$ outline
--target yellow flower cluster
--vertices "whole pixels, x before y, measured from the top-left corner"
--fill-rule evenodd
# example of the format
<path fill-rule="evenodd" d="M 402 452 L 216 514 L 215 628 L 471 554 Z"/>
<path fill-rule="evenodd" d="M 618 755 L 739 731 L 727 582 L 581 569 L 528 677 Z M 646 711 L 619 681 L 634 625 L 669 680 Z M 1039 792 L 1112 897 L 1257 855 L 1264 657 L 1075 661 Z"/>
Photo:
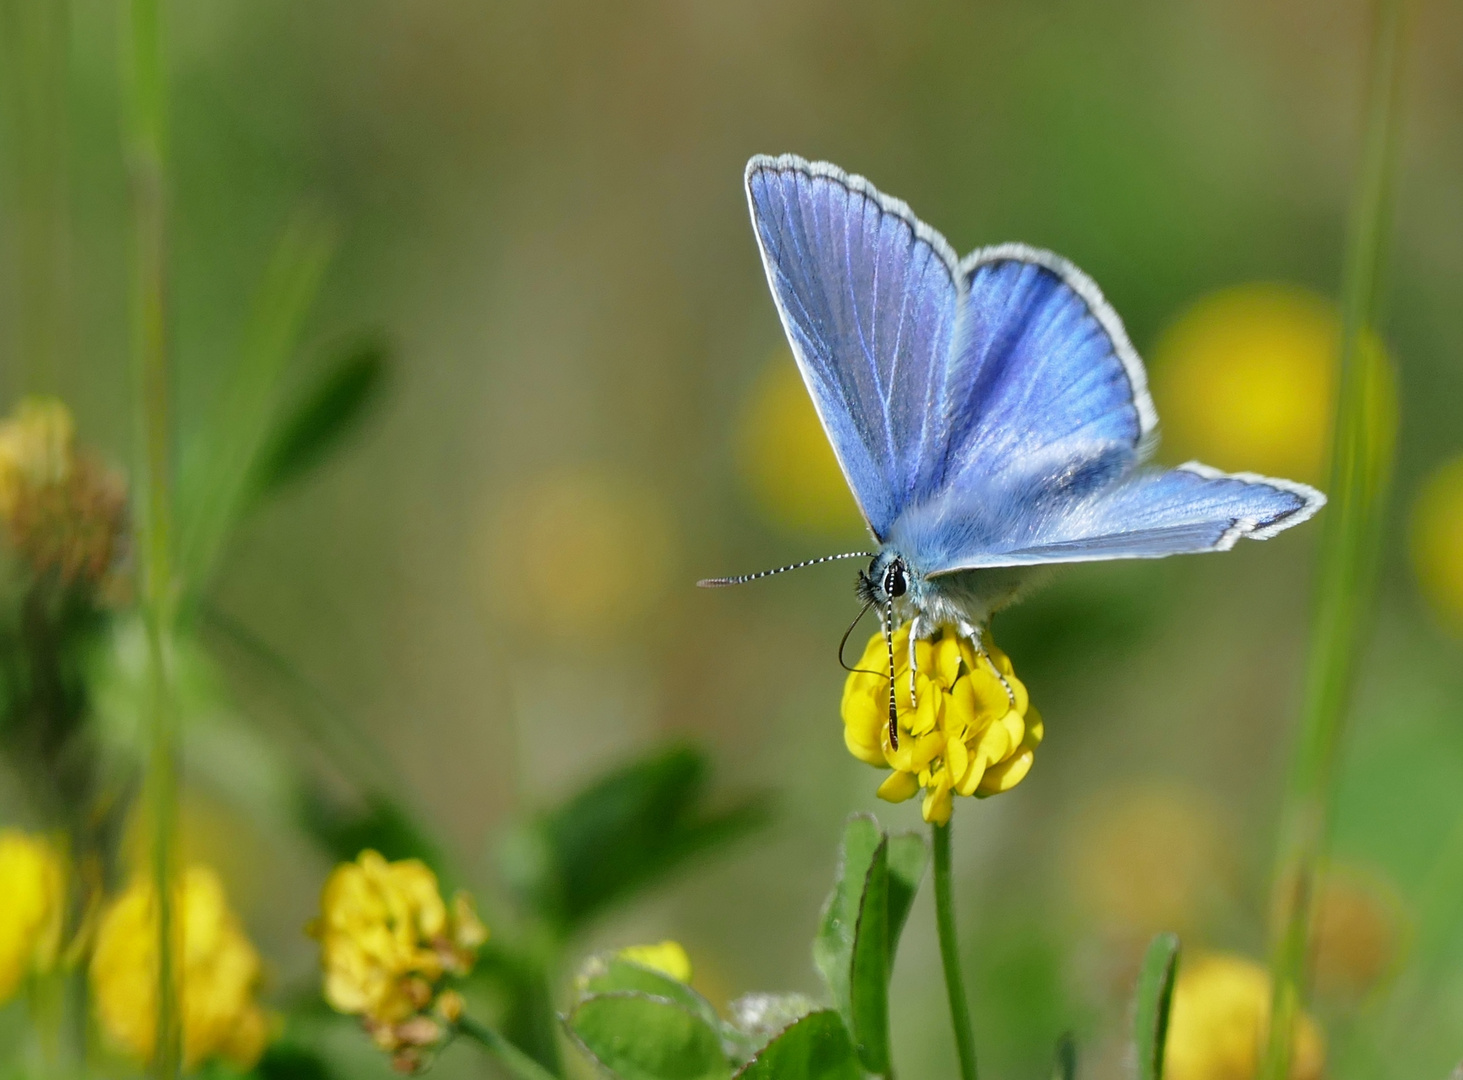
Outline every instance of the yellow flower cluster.
<path fill-rule="evenodd" d="M 47 841 L 15 830 L 0 830 L 0 908 L 5 913 L 0 920 L 0 1004 L 9 999 L 29 974 L 45 972 L 53 966 L 60 945 L 66 897 L 64 866 L 59 855 Z"/>
<path fill-rule="evenodd" d="M 1271 997 L 1270 975 L 1262 966 L 1244 957 L 1219 953 L 1200 954 L 1182 961 L 1172 1001 L 1165 1057 L 1164 1080 L 1254 1080 L 1265 1044 Z M 1325 1054 L 1322 1036 L 1310 1017 L 1303 1015 L 1297 1020 L 1290 1073 L 1291 1080 L 1319 1080 L 1323 1072 Z"/>
<path fill-rule="evenodd" d="M 909 700 L 908 623 L 894 633 L 898 749 L 891 745 L 888 728 L 889 679 L 887 646 L 881 633 L 871 637 L 863 655 L 846 681 L 842 704 L 845 742 L 852 755 L 870 764 L 894 769 L 877 791 L 881 799 L 902 802 L 924 789 L 923 816 L 928 823 L 945 824 L 950 818 L 954 795 L 985 797 L 1011 790 L 1027 775 L 1043 735 L 1043 723 L 1005 654 L 987 642 L 989 655 L 1010 688 L 1011 696 L 989 664 L 950 628 L 943 628 L 936 639 L 916 642 L 915 702 Z"/>
<path fill-rule="evenodd" d="M 446 1030 L 430 1013 L 449 1024 L 459 1017 L 463 1003 L 455 991 L 440 989 L 444 976 L 468 974 L 488 933 L 466 894 L 458 893 L 450 907 L 441 896 L 436 876 L 418 859 L 388 862 L 375 851 L 366 850 L 354 862 L 337 865 L 323 888 L 321 914 L 308 931 L 321 942 L 325 998 L 338 1012 L 360 1015 L 379 1048 L 393 1054 L 397 1067 L 410 1072 L 423 1063 L 421 1054 L 444 1038 Z"/>
<path fill-rule="evenodd" d="M 210 1059 L 221 1058 L 243 1069 L 250 1069 L 267 1046 L 270 1022 L 254 998 L 260 974 L 260 958 L 228 904 L 222 883 L 213 871 L 200 865 L 187 868 L 174 888 L 175 937 L 174 958 L 182 1024 L 184 1068 L 190 1070 Z M 111 902 L 99 922 L 90 971 L 92 989 L 100 1024 L 115 1044 L 139 1060 L 151 1060 L 157 1049 L 158 929 L 155 888 L 149 879 L 139 879 Z"/>
<path fill-rule="evenodd" d="M 55 571 L 64 580 L 101 581 L 113 565 L 121 545 L 126 517 L 126 491 L 120 479 L 100 462 L 76 449 L 74 422 L 65 405 L 53 398 L 23 399 L 10 418 L 0 423 L 0 521 L 8 540 L 37 573 Z"/>

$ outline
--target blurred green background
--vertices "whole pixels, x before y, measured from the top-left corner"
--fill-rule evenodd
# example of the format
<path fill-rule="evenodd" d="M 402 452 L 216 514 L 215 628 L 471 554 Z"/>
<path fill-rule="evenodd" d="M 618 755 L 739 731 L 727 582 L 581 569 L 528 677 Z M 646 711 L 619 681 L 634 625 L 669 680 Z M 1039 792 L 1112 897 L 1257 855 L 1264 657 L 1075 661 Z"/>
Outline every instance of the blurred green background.
<path fill-rule="evenodd" d="M 304 388 L 341 341 L 368 330 L 391 349 L 388 390 L 348 450 L 253 519 L 232 541 L 210 603 L 292 662 L 373 745 L 398 794 L 483 881 L 494 880 L 489 848 L 517 818 L 667 738 L 705 745 L 725 786 L 774 792 L 774 825 L 597 924 L 582 948 L 674 937 L 687 945 L 705 993 L 720 1002 L 752 989 L 817 990 L 807 944 L 832 875 L 839 824 L 851 809 L 875 809 L 890 826 L 918 824 L 917 804 L 877 805 L 877 775 L 843 750 L 835 644 L 856 610 L 846 563 L 723 593 L 697 592 L 694 580 L 858 547 L 861 533 L 797 386 L 749 227 L 740 175 L 752 152 L 830 159 L 906 200 L 960 250 L 1012 239 L 1059 250 L 1098 280 L 1148 362 L 1166 435 L 1159 457 L 1320 480 L 1340 249 L 1358 149 L 1367 10 L 1360 2 L 942 2 L 664 3 L 199 0 L 171 5 L 174 339 L 179 428 L 196 432 L 240 347 L 249 303 L 281 230 L 304 206 L 334 222 L 340 242 L 285 383 Z M 1146 935 L 1172 927 L 1189 943 L 1264 956 L 1274 822 L 1298 697 L 1315 526 L 1218 557 L 1068 569 L 994 627 L 1046 718 L 1047 736 L 1029 780 L 1004 798 L 958 806 L 954 838 L 979 1044 L 992 1076 L 1044 1075 L 1055 1038 L 1072 1027 L 1087 1049 L 1084 1076 L 1121 1076 L 1123 1001 Z M 1334 1076 L 1444 1076 L 1463 1052 L 1463 524 L 1463 481 L 1427 483 L 1463 446 L 1463 8 L 1416 3 L 1385 342 L 1398 374 L 1402 437 L 1380 606 L 1346 765 L 1336 845 L 1358 926 L 1336 936 L 1337 982 L 1320 997 Z M 117 6 L 73 0 L 50 149 L 66 182 L 53 205 L 36 179 L 21 37 L 39 5 L 7 0 L 0 238 L 0 402 L 47 391 L 72 406 L 81 436 L 123 467 L 130 461 L 126 180 L 118 133 Z M 243 738 L 195 736 L 188 749 L 185 835 L 190 852 L 218 867 L 278 987 L 312 972 L 316 948 L 302 933 L 329 865 L 268 802 L 270 755 Z M 893 984 L 897 1061 L 907 1077 L 954 1073 L 929 897 L 917 902 Z M 223 644 L 227 708 L 263 728 L 294 708 L 256 657 Z M 26 229 L 38 219 L 65 222 L 57 308 L 35 304 Z M 17 816 L 13 779 L 0 774 L 0 815 Z"/>

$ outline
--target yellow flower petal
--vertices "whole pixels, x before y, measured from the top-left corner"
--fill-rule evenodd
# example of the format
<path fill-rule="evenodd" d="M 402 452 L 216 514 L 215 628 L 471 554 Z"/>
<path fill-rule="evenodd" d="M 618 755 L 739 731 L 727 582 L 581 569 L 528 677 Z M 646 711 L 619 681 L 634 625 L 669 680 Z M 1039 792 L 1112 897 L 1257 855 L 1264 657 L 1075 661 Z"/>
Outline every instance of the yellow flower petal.
<path fill-rule="evenodd" d="M 878 797 L 892 803 L 902 802 L 914 796 L 919 791 L 919 784 L 915 775 L 907 772 L 894 771 L 881 784 L 877 790 Z"/>
<path fill-rule="evenodd" d="M 844 738 L 846 747 L 853 756 L 870 765 L 883 766 L 887 764 L 881 736 L 887 742 L 887 732 L 882 732 L 877 728 L 871 731 L 849 723 L 844 730 Z"/>
<path fill-rule="evenodd" d="M 0 1004 L 9 999 L 29 973 L 46 971 L 53 965 L 59 945 L 65 908 L 65 869 L 59 855 L 46 840 L 17 831 L 0 829 L 0 895 L 3 899 L 3 915 L 0 919 Z"/>
<path fill-rule="evenodd" d="M 947 635 L 940 639 L 933 649 L 932 666 L 940 683 L 947 689 L 954 686 L 958 678 L 962 659 L 958 641 L 951 636 Z"/>
<path fill-rule="evenodd" d="M 1044 737 L 1044 722 L 1042 717 L 1035 707 L 1029 707 L 1024 715 L 1025 729 L 1022 745 L 1028 749 L 1034 750 L 1039 747 Z"/>
<path fill-rule="evenodd" d="M 953 801 L 951 791 L 947 783 L 939 783 L 927 792 L 922 805 L 922 816 L 925 821 L 932 824 L 944 825 L 949 822 L 953 806 Z"/>
<path fill-rule="evenodd" d="M 945 754 L 946 764 L 953 781 L 957 782 L 967 774 L 971 760 L 971 756 L 964 741 L 958 737 L 947 738 Z"/>
<path fill-rule="evenodd" d="M 1028 749 L 1022 749 L 1010 758 L 986 770 L 984 777 L 977 789 L 977 795 L 986 796 L 1002 793 L 1010 790 L 1019 784 L 1029 772 L 1034 760 L 1034 753 Z"/>

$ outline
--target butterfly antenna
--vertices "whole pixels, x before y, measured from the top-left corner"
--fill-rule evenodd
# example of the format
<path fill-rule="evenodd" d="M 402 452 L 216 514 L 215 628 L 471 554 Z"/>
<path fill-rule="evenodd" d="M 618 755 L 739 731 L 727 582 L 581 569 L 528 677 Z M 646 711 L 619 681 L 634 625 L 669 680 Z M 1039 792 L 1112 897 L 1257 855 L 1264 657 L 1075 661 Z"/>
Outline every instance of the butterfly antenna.
<path fill-rule="evenodd" d="M 892 751 L 898 749 L 897 708 L 895 685 L 895 658 L 892 640 L 893 626 L 893 599 L 886 600 L 884 623 L 884 632 L 888 651 L 889 667 L 889 732 Z"/>
<path fill-rule="evenodd" d="M 872 558 L 874 553 L 862 552 L 850 552 L 821 557 L 777 568 L 739 576 L 703 579 L 697 582 L 697 587 L 708 588 L 717 588 L 743 584 L 767 577 L 828 562 L 853 558 Z"/>
<path fill-rule="evenodd" d="M 874 600 L 869 600 L 862 608 L 841 639 L 838 654 L 839 663 L 848 672 L 868 673 L 876 676 L 882 674 L 868 669 L 850 667 L 844 659 L 844 648 L 853 631 L 873 604 Z"/>

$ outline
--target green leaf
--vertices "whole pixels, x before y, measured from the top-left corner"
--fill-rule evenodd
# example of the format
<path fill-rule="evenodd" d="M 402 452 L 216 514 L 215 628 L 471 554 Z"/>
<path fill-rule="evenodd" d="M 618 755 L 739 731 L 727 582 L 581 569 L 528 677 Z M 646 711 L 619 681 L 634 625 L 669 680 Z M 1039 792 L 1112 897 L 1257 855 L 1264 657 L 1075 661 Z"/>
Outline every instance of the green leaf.
<path fill-rule="evenodd" d="M 855 814 L 846 825 L 840 868 L 814 946 L 814 959 L 852 1036 L 859 1058 L 870 1072 L 887 1074 L 890 1070 L 888 1019 L 888 983 L 890 971 L 890 934 L 889 843 L 873 817 Z"/>
<path fill-rule="evenodd" d="M 819 1010 L 819 1004 L 805 995 L 797 993 L 784 994 L 752 993 L 735 1000 L 728 1006 L 733 1022 L 723 1025 L 723 1042 L 730 1055 L 743 1062 L 749 1060 L 771 1041 L 804 1016 Z"/>
<path fill-rule="evenodd" d="M 383 391 L 389 366 L 389 348 L 378 336 L 353 340 L 332 358 L 328 372 L 276 422 L 266 437 L 254 464 L 247 498 L 251 505 L 271 496 L 328 457 L 363 419 Z"/>
<path fill-rule="evenodd" d="M 359 805 L 349 806 L 315 788 L 306 788 L 301 793 L 297 816 L 303 828 L 336 861 L 352 861 L 365 849 L 375 850 L 388 860 L 418 858 L 440 872 L 444 867 L 442 851 L 413 820 L 406 810 L 388 796 L 377 794 L 367 795 Z"/>
<path fill-rule="evenodd" d="M 178 500 L 180 577 L 189 591 L 196 592 L 205 583 L 228 536 L 246 504 L 257 455 L 265 437 L 280 376 L 293 351 L 306 314 L 314 301 L 334 244 L 334 231 L 322 218 L 302 213 L 285 230 L 262 280 L 241 354 L 208 422 L 185 449 Z"/>
<path fill-rule="evenodd" d="M 1136 995 L 1134 1015 L 1134 1044 L 1138 1069 L 1137 1080 L 1161 1080 L 1162 1075 L 1171 1001 L 1180 952 L 1179 938 L 1173 933 L 1159 933 L 1149 945 L 1140 972 Z"/>
<path fill-rule="evenodd" d="M 847 1031 L 838 1013 L 832 1010 L 821 1010 L 802 1017 L 773 1040 L 737 1074 L 738 1080 L 860 1080 L 863 1074 Z"/>
<path fill-rule="evenodd" d="M 502 872 L 521 897 L 564 936 L 604 909 L 660 879 L 692 857 L 741 837 L 766 822 L 769 813 L 764 799 L 754 796 L 715 810 L 707 806 L 708 764 L 703 754 L 689 747 L 674 747 L 609 773 L 561 805 L 512 832 L 499 853 Z"/>
<path fill-rule="evenodd" d="M 611 956 L 600 955 L 592 958 L 583 966 L 575 985 L 581 997 L 624 991 L 634 991 L 669 1000 L 685 1008 L 714 1028 L 720 1026 L 720 1021 L 712 1005 L 691 987 L 663 973 L 634 962 Z"/>
<path fill-rule="evenodd" d="M 1053 1080 L 1075 1080 L 1077 1069 L 1077 1053 L 1075 1040 L 1070 1032 L 1062 1035 L 1057 1044 L 1053 1072 Z"/>
<path fill-rule="evenodd" d="M 579 1003 L 567 1018 L 568 1028 L 580 1045 L 619 1080 L 727 1080 L 731 1072 L 716 1031 L 698 1016 L 675 1002 L 632 991 L 594 995 Z"/>
<path fill-rule="evenodd" d="M 888 952 L 891 970 L 901 933 L 928 863 L 929 847 L 923 834 L 915 832 L 890 835 L 888 849 L 889 899 L 888 934 Z"/>

